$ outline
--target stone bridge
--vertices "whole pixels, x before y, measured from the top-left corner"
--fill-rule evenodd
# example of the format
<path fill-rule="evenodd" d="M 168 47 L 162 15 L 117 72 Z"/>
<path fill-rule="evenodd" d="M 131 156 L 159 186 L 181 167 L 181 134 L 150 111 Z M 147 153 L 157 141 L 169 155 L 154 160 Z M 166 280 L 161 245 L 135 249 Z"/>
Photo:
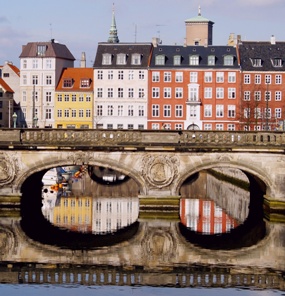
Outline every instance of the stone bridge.
<path fill-rule="evenodd" d="M 252 188 L 261 188 L 267 206 L 278 211 L 285 209 L 285 133 L 279 132 L 245 132 L 223 131 L 219 132 L 205 131 L 183 131 L 125 130 L 93 130 L 43 129 L 1 129 L 0 134 L 0 205 L 16 205 L 20 203 L 21 197 L 21 187 L 27 178 L 36 174 L 57 166 L 80 165 L 102 166 L 116 170 L 132 178 L 138 185 L 140 198 L 148 198 L 179 197 L 181 184 L 190 176 L 202 170 L 214 168 L 233 168 L 242 170 L 249 178 Z"/>

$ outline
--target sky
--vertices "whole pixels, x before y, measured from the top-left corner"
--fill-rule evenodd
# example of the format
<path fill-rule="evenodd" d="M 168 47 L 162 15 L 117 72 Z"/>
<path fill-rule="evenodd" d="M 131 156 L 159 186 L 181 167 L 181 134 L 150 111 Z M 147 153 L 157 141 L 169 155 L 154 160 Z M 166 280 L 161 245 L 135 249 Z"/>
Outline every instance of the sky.
<path fill-rule="evenodd" d="M 112 10 L 114 5 L 117 28 L 120 42 L 151 42 L 153 37 L 159 37 L 164 45 L 183 45 L 185 37 L 185 20 L 197 16 L 199 4 L 202 16 L 214 22 L 213 31 L 213 45 L 226 45 L 230 34 L 241 35 L 242 40 L 269 41 L 273 34 L 277 41 L 285 41 L 284 17 L 285 7 L 285 0 L 51 0 L 47 1 L 39 0 L 30 0 L 26 1 L 12 0 L 6 1 L 2 0 L 0 12 L 0 66 L 9 61 L 19 67 L 19 58 L 23 46 L 30 42 L 41 42 L 53 39 L 62 44 L 66 45 L 76 59 L 74 66 L 79 68 L 81 52 L 86 52 L 87 67 L 92 67 L 96 52 L 98 42 L 107 42 L 112 18 Z"/>

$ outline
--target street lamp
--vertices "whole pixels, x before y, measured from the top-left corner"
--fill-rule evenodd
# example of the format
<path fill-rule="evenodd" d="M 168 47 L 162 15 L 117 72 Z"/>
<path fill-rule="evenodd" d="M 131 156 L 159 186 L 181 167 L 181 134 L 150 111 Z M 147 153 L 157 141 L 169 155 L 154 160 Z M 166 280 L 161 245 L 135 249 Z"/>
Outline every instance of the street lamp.
<path fill-rule="evenodd" d="M 35 116 L 33 119 L 33 128 L 36 128 L 37 127 L 37 123 L 38 119 L 36 115 Z"/>
<path fill-rule="evenodd" d="M 16 128 L 17 118 L 17 114 L 14 112 L 12 116 L 13 122 L 13 128 Z"/>

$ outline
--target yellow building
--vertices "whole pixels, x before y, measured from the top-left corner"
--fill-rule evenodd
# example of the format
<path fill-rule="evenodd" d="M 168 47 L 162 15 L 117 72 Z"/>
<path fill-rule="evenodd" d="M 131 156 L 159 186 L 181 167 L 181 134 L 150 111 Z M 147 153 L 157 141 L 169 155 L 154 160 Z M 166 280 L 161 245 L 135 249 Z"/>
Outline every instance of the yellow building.
<path fill-rule="evenodd" d="M 63 71 L 56 89 L 55 98 L 55 128 L 93 128 L 93 119 L 92 121 L 93 113 L 93 68 L 65 68 Z"/>
<path fill-rule="evenodd" d="M 91 232 L 92 230 L 92 197 L 66 197 L 62 196 L 58 205 L 54 208 L 53 217 L 53 224 L 59 227 L 63 227 L 74 231 Z"/>

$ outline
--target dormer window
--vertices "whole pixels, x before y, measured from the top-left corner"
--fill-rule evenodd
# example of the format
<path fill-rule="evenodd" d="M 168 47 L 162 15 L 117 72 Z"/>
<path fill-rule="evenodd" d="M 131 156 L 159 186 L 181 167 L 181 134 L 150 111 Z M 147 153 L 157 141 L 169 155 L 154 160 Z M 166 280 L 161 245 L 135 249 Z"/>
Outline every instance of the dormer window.
<path fill-rule="evenodd" d="M 189 59 L 189 64 L 192 65 L 199 65 L 199 55 L 191 55 Z"/>
<path fill-rule="evenodd" d="M 283 63 L 281 58 L 273 58 L 272 60 L 271 58 L 272 65 L 275 67 L 282 67 Z"/>
<path fill-rule="evenodd" d="M 37 48 L 37 56 L 45 56 L 46 50 L 47 46 L 46 48 L 46 45 L 38 45 Z"/>
<path fill-rule="evenodd" d="M 155 58 L 155 65 L 165 65 L 165 55 L 157 55 Z"/>
<path fill-rule="evenodd" d="M 117 65 L 125 65 L 126 63 L 126 54 L 117 54 L 117 62 L 116 60 Z"/>
<path fill-rule="evenodd" d="M 224 66 L 233 66 L 234 62 L 234 57 L 231 55 L 225 55 L 224 58 Z"/>
<path fill-rule="evenodd" d="M 71 78 L 67 78 L 63 80 L 63 86 L 64 88 L 68 88 L 72 87 L 72 79 Z"/>
<path fill-rule="evenodd" d="M 181 65 L 181 56 L 179 55 L 175 55 L 173 58 L 173 64 L 176 65 Z"/>
<path fill-rule="evenodd" d="M 141 63 L 141 55 L 139 54 L 132 54 L 132 65 L 140 65 Z"/>
<path fill-rule="evenodd" d="M 112 55 L 110 54 L 103 54 L 102 59 L 102 64 L 105 65 L 111 65 L 112 61 Z"/>
<path fill-rule="evenodd" d="M 262 62 L 261 58 L 254 58 L 252 59 L 251 60 L 253 68 L 254 67 L 262 67 Z"/>
<path fill-rule="evenodd" d="M 208 56 L 208 65 L 215 65 L 216 58 L 215 55 L 212 55 Z"/>
<path fill-rule="evenodd" d="M 86 88 L 90 87 L 90 79 L 84 78 L 82 80 L 81 78 L 80 85 L 81 88 Z"/>

